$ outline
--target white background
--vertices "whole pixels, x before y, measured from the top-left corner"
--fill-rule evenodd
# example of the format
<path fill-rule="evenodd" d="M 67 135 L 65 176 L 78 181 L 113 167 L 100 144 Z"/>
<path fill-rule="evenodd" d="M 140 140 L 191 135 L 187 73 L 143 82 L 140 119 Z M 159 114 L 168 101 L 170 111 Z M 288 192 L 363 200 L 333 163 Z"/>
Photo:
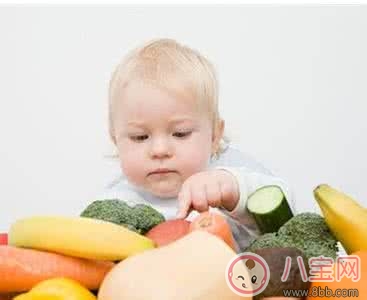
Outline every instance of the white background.
<path fill-rule="evenodd" d="M 346 192 L 367 207 L 367 190 L 365 186 L 367 170 L 366 112 L 367 88 L 367 6 L 256 6 L 244 5 L 235 7 L 105 7 L 101 6 L 59 7 L 0 7 L 0 132 L 1 136 L 0 159 L 0 231 L 6 231 L 12 222 L 23 216 L 38 214 L 54 214 L 77 215 L 88 204 L 114 174 L 104 156 L 112 151 L 107 132 L 107 87 L 112 70 L 128 50 L 151 38 L 170 37 L 199 50 L 213 62 L 218 70 L 221 88 L 221 110 L 227 125 L 227 134 L 246 152 L 254 156 L 290 183 L 298 211 L 314 211 L 319 210 L 311 192 L 319 183 L 327 183 Z"/>

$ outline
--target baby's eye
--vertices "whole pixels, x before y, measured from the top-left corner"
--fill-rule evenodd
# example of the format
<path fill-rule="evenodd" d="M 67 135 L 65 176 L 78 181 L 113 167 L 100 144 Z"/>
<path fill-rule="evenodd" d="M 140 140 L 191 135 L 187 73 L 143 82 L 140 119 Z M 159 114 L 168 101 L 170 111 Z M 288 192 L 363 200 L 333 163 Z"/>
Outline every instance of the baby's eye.
<path fill-rule="evenodd" d="M 244 277 L 241 275 L 240 275 L 236 278 L 244 280 Z"/>
<path fill-rule="evenodd" d="M 130 139 L 134 141 L 139 142 L 146 140 L 148 137 L 148 135 L 137 135 L 133 136 L 130 136 Z"/>
<path fill-rule="evenodd" d="M 176 137 L 181 138 L 189 136 L 191 133 L 191 131 L 188 131 L 184 132 L 175 132 L 173 135 Z"/>

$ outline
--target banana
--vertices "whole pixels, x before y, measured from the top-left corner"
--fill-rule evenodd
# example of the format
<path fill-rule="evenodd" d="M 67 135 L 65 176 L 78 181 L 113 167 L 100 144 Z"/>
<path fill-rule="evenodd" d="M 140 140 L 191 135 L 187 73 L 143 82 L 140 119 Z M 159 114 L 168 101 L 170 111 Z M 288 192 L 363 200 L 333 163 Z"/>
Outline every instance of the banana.
<path fill-rule="evenodd" d="M 367 210 L 363 207 L 355 200 L 348 195 L 326 184 L 322 184 L 315 188 L 313 192 L 316 200 L 321 209 L 328 226 L 332 232 L 341 243 L 348 254 L 361 250 L 367 251 Z"/>
<path fill-rule="evenodd" d="M 90 259 L 105 260 L 121 260 L 127 257 L 148 249 L 154 248 L 154 242 L 146 237 L 119 225 L 105 221 L 82 217 L 46 216 L 34 216 L 18 220 L 12 224 L 9 231 L 9 244 L 14 246 L 37 249 L 72 256 Z"/>

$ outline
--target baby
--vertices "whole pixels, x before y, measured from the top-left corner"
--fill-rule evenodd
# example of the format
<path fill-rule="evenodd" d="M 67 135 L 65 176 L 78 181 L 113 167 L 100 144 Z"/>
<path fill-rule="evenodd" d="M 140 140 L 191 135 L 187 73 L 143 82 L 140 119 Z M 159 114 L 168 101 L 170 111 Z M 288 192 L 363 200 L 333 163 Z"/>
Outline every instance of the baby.
<path fill-rule="evenodd" d="M 224 214 L 231 226 L 239 251 L 245 249 L 251 240 L 259 234 L 258 228 L 246 209 L 246 202 L 249 195 L 259 188 L 268 185 L 279 185 L 289 202 L 290 197 L 286 184 L 259 164 L 239 151 L 224 138 L 224 130 L 225 124 L 218 111 L 218 85 L 214 68 L 208 60 L 196 51 L 167 38 L 152 41 L 132 51 L 117 67 L 110 81 L 109 98 L 109 123 L 110 135 L 118 153 L 120 169 L 119 175 L 106 189 L 103 198 L 117 198 L 134 203 L 144 203 L 149 204 L 162 213 L 166 219 L 181 218 L 191 219 L 199 213 L 210 209 Z"/>

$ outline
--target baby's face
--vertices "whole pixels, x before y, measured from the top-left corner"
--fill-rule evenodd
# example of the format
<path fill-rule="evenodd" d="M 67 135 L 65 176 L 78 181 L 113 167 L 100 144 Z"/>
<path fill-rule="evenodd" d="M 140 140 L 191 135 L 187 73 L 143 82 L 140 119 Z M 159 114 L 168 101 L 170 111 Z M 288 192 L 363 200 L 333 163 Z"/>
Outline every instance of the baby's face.
<path fill-rule="evenodd" d="M 121 167 L 130 182 L 159 197 L 167 198 L 176 197 L 184 180 L 193 174 L 206 169 L 212 152 L 212 123 L 207 112 L 198 109 L 196 100 L 191 96 L 177 93 L 152 86 L 135 83 L 131 83 L 122 90 L 116 105 L 114 120 L 115 137 L 120 159 Z"/>

